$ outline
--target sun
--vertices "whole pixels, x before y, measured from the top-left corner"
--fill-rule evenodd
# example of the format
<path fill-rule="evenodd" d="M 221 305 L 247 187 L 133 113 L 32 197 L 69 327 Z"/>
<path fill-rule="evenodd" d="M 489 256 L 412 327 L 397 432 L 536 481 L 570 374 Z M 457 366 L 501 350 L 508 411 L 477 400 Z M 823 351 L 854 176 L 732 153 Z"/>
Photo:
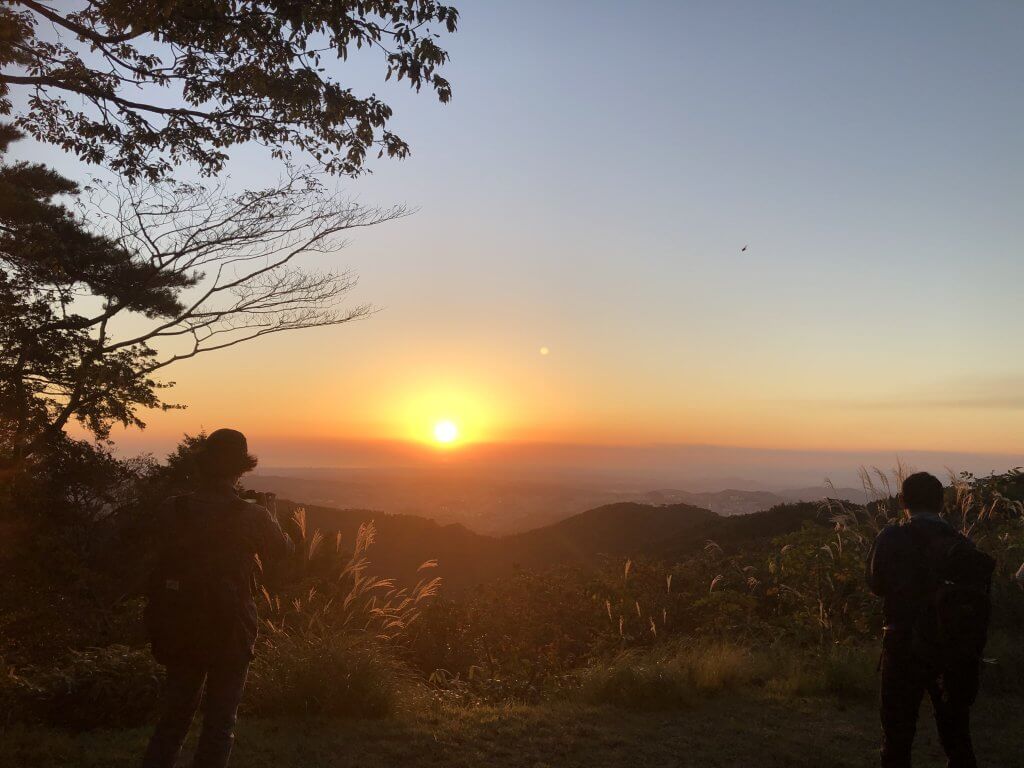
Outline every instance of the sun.
<path fill-rule="evenodd" d="M 454 442 L 459 436 L 459 431 L 457 426 L 452 420 L 441 420 L 434 425 L 433 432 L 435 440 L 444 444 L 449 444 Z"/>

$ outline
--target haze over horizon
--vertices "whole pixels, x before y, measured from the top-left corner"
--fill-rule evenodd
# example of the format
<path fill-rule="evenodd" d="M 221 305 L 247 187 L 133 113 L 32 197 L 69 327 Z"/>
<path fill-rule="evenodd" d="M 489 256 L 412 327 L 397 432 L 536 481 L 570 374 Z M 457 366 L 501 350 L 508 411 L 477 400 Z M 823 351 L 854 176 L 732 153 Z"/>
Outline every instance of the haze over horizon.
<path fill-rule="evenodd" d="M 619 483 L 646 490 L 674 486 L 693 491 L 740 490 L 779 490 L 800 487 L 821 487 L 828 481 L 837 486 L 860 487 L 859 468 L 879 468 L 888 472 L 900 464 L 916 470 L 927 470 L 944 477 L 950 473 L 969 472 L 982 476 L 1022 465 L 1024 457 L 1014 454 L 928 451 L 829 451 L 766 449 L 731 446 L 650 444 L 646 445 L 596 445 L 557 443 L 482 443 L 465 445 L 454 451 L 439 451 L 426 444 L 407 441 L 310 441 L 302 438 L 264 439 L 258 435 L 250 437 L 251 448 L 261 461 L 255 474 L 266 476 L 316 477 L 337 470 L 370 473 L 384 478 L 390 473 L 406 474 L 441 473 L 470 478 L 502 477 L 507 480 L 570 482 L 611 487 Z M 174 450 L 178 437 L 171 436 L 158 440 L 137 431 L 118 439 L 117 448 L 120 454 L 152 453 L 160 458 Z"/>

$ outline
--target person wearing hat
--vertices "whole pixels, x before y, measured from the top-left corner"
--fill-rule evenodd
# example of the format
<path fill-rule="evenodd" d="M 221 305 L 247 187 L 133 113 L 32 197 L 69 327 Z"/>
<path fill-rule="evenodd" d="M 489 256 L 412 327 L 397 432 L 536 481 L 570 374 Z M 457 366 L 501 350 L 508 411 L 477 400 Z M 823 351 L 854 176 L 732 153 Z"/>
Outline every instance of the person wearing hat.
<path fill-rule="evenodd" d="M 145 620 L 154 656 L 167 670 L 161 715 L 143 758 L 143 768 L 173 768 L 205 690 L 203 723 L 193 763 L 193 768 L 223 768 L 227 765 L 234 739 L 233 732 L 257 633 L 257 616 L 254 598 L 256 568 L 288 554 L 294 545 L 275 519 L 272 496 L 262 496 L 263 505 L 244 500 L 235 492 L 239 477 L 257 466 L 243 433 L 230 429 L 218 429 L 204 439 L 194 455 L 197 484 L 195 492 L 170 498 L 156 515 L 157 563 L 148 582 Z"/>

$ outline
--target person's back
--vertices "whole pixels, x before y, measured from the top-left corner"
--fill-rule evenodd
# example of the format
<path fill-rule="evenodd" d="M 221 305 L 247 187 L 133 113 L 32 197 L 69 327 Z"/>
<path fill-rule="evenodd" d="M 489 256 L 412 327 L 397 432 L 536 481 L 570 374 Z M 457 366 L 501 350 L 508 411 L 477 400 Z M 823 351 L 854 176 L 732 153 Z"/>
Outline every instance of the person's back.
<path fill-rule="evenodd" d="M 233 727 L 258 629 L 253 592 L 256 558 L 266 563 L 285 555 L 292 545 L 268 509 L 241 499 L 233 489 L 239 475 L 255 466 L 242 434 L 231 430 L 219 430 L 209 435 L 197 457 L 201 485 L 195 493 L 170 498 L 157 515 L 154 523 L 158 544 L 157 560 L 147 591 L 146 622 L 155 658 L 168 668 L 162 716 L 142 762 L 145 768 L 168 768 L 174 766 L 205 686 L 206 692 L 203 727 L 193 766 L 197 768 L 220 768 L 227 764 L 233 738 Z"/>
<path fill-rule="evenodd" d="M 973 768 L 976 764 L 969 730 L 969 710 L 977 694 L 981 652 L 987 620 L 987 585 L 984 572 L 990 560 L 939 515 L 943 502 L 942 482 L 925 472 L 908 476 L 903 485 L 902 499 L 911 519 L 902 525 L 889 525 L 878 534 L 868 558 L 867 581 L 873 592 L 883 598 L 884 625 L 881 671 L 882 766 L 909 768 L 920 703 L 926 691 L 932 700 L 940 738 L 951 768 Z M 979 572 L 964 577 L 977 580 L 976 596 L 971 586 L 957 586 L 960 575 L 949 570 L 966 561 Z M 954 611 L 976 610 L 975 620 L 964 622 Z M 972 624 L 965 635 L 955 624 Z"/>
<path fill-rule="evenodd" d="M 165 664 L 192 658 L 199 663 L 220 657 L 248 653 L 254 642 L 257 624 L 252 592 L 257 556 L 262 563 L 275 560 L 285 551 L 284 537 L 267 508 L 240 499 L 230 487 L 202 487 L 197 492 L 171 498 L 160 511 L 154 527 L 159 541 L 156 566 L 151 574 L 148 594 L 147 623 L 155 656 Z"/>

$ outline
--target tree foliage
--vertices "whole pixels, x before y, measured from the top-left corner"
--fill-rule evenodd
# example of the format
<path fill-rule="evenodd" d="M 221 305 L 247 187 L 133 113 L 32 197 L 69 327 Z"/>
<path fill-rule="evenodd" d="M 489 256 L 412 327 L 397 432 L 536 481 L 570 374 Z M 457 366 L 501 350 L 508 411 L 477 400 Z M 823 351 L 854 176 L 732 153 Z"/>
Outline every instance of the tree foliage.
<path fill-rule="evenodd" d="M 440 32 L 455 32 L 458 10 L 435 0 L 259 0 L 90 0 L 86 2 L 48 3 L 37 0 L 13 0 L 0 10 L 0 111 L 11 112 L 11 86 L 26 89 L 28 110 L 17 117 L 17 124 L 38 139 L 55 144 L 89 162 L 107 164 L 125 178 L 164 178 L 176 162 L 191 161 L 207 175 L 222 170 L 230 146 L 256 140 L 283 158 L 291 148 L 307 152 L 331 173 L 358 174 L 370 149 L 401 159 L 410 152 L 407 143 L 387 127 L 393 110 L 374 94 L 362 95 L 332 78 L 327 67 L 361 49 L 382 56 L 386 79 L 406 80 L 417 91 L 426 86 L 444 103 L 451 98 L 451 86 L 438 72 L 449 56 L 438 44 Z"/>
<path fill-rule="evenodd" d="M 338 251 L 345 230 L 373 225 L 404 215 L 404 208 L 369 209 L 335 197 L 308 173 L 291 171 L 274 187 L 230 196 L 221 189 L 170 182 L 114 186 L 89 192 L 40 165 L 28 163 L 0 163 L 0 461 L 12 467 L 54 438 L 74 419 L 98 437 L 106 438 L 113 423 L 143 426 L 138 409 L 163 407 L 156 373 L 178 361 L 283 331 L 344 323 L 368 314 L 369 306 L 343 307 L 340 303 L 356 282 L 350 272 L 310 272 L 295 265 L 306 254 Z M 80 204 L 77 212 L 56 201 L 57 196 L 70 196 Z M 4 128 L 2 151 L 17 134 Z"/>

